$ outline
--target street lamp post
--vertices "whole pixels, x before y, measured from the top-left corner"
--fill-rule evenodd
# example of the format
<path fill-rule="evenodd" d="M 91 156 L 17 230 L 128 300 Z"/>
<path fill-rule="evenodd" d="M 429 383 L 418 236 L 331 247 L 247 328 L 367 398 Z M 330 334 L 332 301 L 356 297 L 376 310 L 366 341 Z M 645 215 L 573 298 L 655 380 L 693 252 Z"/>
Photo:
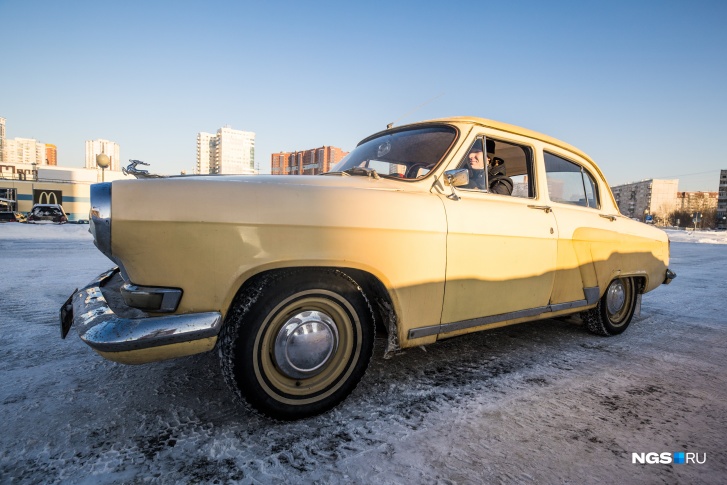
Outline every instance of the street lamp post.
<path fill-rule="evenodd" d="M 102 171 L 102 182 L 106 181 L 105 180 L 105 175 L 104 177 L 105 169 L 109 166 L 110 162 L 109 157 L 105 154 L 101 154 L 97 155 L 96 158 L 97 166 L 101 167 Z"/>

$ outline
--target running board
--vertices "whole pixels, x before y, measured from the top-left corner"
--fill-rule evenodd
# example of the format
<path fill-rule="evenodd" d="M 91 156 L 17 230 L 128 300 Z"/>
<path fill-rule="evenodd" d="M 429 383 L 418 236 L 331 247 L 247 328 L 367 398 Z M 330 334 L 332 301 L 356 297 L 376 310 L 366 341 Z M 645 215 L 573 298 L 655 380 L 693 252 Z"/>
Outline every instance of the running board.
<path fill-rule="evenodd" d="M 496 315 L 425 327 L 411 329 L 408 334 L 408 339 L 413 339 L 457 331 L 480 326 L 511 320 L 522 318 L 539 316 L 545 313 L 550 313 L 570 309 L 588 306 L 597 302 L 599 297 L 600 292 L 598 287 L 591 287 L 589 288 L 584 288 L 584 295 L 586 299 L 569 302 L 555 304 Z"/>

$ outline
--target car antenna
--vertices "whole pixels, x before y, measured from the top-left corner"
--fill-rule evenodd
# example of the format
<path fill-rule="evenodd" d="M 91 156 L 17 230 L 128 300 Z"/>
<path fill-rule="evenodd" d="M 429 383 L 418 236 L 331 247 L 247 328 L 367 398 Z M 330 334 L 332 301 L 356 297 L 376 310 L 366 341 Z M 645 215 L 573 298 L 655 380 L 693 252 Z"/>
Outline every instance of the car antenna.
<path fill-rule="evenodd" d="M 428 100 L 401 116 L 393 122 L 387 124 L 387 130 L 392 128 L 396 122 L 415 112 L 431 102 L 443 96 L 446 92 L 443 92 L 438 95 Z"/>

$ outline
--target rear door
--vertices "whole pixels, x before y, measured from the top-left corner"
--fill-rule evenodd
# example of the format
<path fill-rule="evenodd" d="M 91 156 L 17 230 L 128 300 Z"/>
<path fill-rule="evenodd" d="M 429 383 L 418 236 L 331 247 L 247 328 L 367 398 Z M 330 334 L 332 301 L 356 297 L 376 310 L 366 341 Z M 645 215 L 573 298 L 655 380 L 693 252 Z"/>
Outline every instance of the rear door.
<path fill-rule="evenodd" d="M 554 305 L 586 300 L 590 303 L 597 299 L 600 292 L 620 270 L 622 257 L 619 251 L 620 243 L 624 236 L 618 233 L 618 216 L 603 211 L 597 175 L 583 161 L 553 149 L 547 149 L 543 152 L 550 201 L 558 226 L 559 236 L 558 249 L 558 265 L 551 302 Z"/>

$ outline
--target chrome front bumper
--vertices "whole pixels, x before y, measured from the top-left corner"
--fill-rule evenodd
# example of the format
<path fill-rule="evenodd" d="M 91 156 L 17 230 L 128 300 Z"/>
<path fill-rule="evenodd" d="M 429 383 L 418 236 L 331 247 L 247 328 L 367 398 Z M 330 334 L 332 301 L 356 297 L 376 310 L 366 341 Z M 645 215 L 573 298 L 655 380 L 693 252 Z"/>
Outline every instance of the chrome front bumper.
<path fill-rule="evenodd" d="M 114 299 L 114 309 L 112 309 L 102 288 L 106 291 L 117 291 L 104 288 L 115 276 L 120 280 L 118 267 L 102 274 L 81 290 L 74 292 L 60 310 L 61 326 L 61 337 L 65 338 L 71 326 L 75 326 L 81 339 L 98 352 L 127 352 L 195 341 L 217 336 L 223 323 L 220 312 L 211 312 L 163 316 L 149 316 L 139 310 L 126 306 L 121 298 Z"/>

